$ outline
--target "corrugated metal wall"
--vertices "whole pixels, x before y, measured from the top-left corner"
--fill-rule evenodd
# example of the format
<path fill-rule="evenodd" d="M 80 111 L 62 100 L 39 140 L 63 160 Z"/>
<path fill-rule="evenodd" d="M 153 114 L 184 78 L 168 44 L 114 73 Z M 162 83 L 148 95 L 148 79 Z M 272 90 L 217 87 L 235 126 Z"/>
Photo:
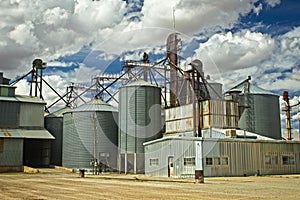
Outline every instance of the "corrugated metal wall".
<path fill-rule="evenodd" d="M 212 127 L 215 128 L 222 128 L 226 129 L 237 128 L 238 126 L 238 121 L 239 117 L 238 112 L 238 105 L 237 103 L 232 101 L 218 100 L 208 100 L 201 102 L 201 126 L 203 129 L 207 129 Z"/>
<path fill-rule="evenodd" d="M 55 140 L 51 141 L 51 153 L 50 164 L 52 165 L 56 165 L 61 166 L 62 164 L 62 142 L 63 124 L 63 117 L 45 117 L 45 127 L 55 138 Z"/>
<path fill-rule="evenodd" d="M 117 135 L 118 131 L 116 122 L 115 121 L 117 113 L 104 111 L 99 111 L 97 112 L 72 112 L 64 114 L 63 133 L 63 149 L 62 162 L 63 166 L 76 169 L 81 168 L 93 168 L 90 164 L 94 157 L 94 141 L 96 144 L 96 156 L 95 154 L 96 159 L 112 169 L 117 169 L 117 153 L 118 155 L 117 140 L 118 142 Z M 96 123 L 94 117 L 94 116 L 96 113 Z M 95 133 L 95 129 L 96 127 L 96 135 Z"/>
<path fill-rule="evenodd" d="M 279 100 L 278 96 L 273 95 L 261 94 L 246 94 L 240 97 L 239 102 L 241 105 L 245 105 L 246 107 L 242 113 L 238 124 L 239 128 L 252 132 L 268 137 L 276 139 L 281 139 L 280 115 Z"/>
<path fill-rule="evenodd" d="M 8 139 L 0 138 L 1 141 L 2 139 L 2 152 L 0 149 L 0 167 L 3 166 L 22 166 L 23 164 L 23 139 L 18 139 L 10 138 Z"/>
<path fill-rule="evenodd" d="M 63 122 L 64 120 L 63 127 L 63 141 L 62 160 L 62 164 L 64 167 L 75 168 L 91 168 L 90 164 L 91 160 L 93 157 L 91 153 L 85 148 L 81 141 L 73 120 L 74 120 L 73 117 L 72 113 L 65 113 L 67 114 L 64 114 Z"/>
<path fill-rule="evenodd" d="M 20 106 L 20 110 L 19 121 L 20 119 L 19 126 L 22 127 L 44 127 L 44 117 L 40 117 L 43 116 L 44 116 L 44 104 L 25 103 L 21 103 Z"/>
<path fill-rule="evenodd" d="M 119 146 L 121 153 L 127 152 L 128 153 L 143 153 L 144 151 L 143 143 L 157 138 L 160 136 L 160 132 L 162 128 L 161 115 L 161 96 L 160 88 L 152 86 L 136 86 L 127 86 L 120 89 L 119 118 Z"/>
<path fill-rule="evenodd" d="M 17 128 L 19 125 L 19 120 L 18 115 L 19 117 L 20 109 L 19 102 L 13 101 L 0 101 L 0 127 L 11 128 Z"/>
<path fill-rule="evenodd" d="M 195 167 L 193 166 L 184 165 L 184 158 L 195 158 L 195 151 L 194 142 L 191 140 L 183 141 L 185 140 L 175 140 L 169 139 L 171 140 L 165 140 L 148 145 L 145 146 L 145 174 L 152 176 L 168 176 L 168 168 L 172 167 L 174 177 L 187 177 L 191 175 L 189 174 L 194 174 Z M 151 165 L 150 162 L 151 159 L 158 159 L 158 165 Z M 172 166 L 170 166 L 170 160 L 172 160 Z"/>
<path fill-rule="evenodd" d="M 300 143 L 272 142 L 249 142 L 245 141 L 241 142 L 237 141 L 227 141 L 209 142 L 205 141 L 203 148 L 206 149 L 206 153 L 205 158 L 218 158 L 223 157 L 228 158 L 228 165 L 219 165 L 214 163 L 208 166 L 204 159 L 205 170 L 204 168 L 205 175 L 210 176 L 234 176 L 253 175 L 257 173 L 266 174 L 279 174 L 296 173 L 300 173 L 300 166 L 299 164 L 300 160 L 299 156 L 300 150 Z M 291 155 L 294 160 L 294 164 L 283 163 L 283 157 Z M 267 163 L 266 159 L 269 155 L 276 157 L 277 163 Z"/>
<path fill-rule="evenodd" d="M 119 153 L 119 170 L 123 172 L 144 173 L 144 148 L 143 143 L 149 141 L 159 138 L 161 135 L 162 126 L 161 105 L 161 89 L 144 81 L 140 80 L 121 88 L 119 94 L 120 101 L 119 102 L 119 137 L 118 141 Z"/>
<path fill-rule="evenodd" d="M 230 140 L 226 139 L 222 140 L 212 139 L 204 139 L 202 147 L 204 176 L 239 176 L 261 174 L 283 174 L 300 173 L 300 143 L 279 141 L 258 141 L 236 140 Z M 198 139 L 193 140 L 189 139 L 165 139 L 145 145 L 145 174 L 153 176 L 168 176 L 168 165 L 167 160 L 170 155 L 174 158 L 174 177 L 194 177 L 195 169 L 195 165 L 188 165 L 184 163 L 186 158 L 191 158 L 195 157 L 195 142 Z M 150 159 L 158 159 L 158 164 L 154 166 L 150 165 Z M 194 159 L 202 159 L 197 157 Z"/>
<path fill-rule="evenodd" d="M 193 106 L 192 104 L 188 104 L 182 106 L 165 109 L 166 132 L 166 134 L 179 133 L 191 131 L 193 131 Z"/>

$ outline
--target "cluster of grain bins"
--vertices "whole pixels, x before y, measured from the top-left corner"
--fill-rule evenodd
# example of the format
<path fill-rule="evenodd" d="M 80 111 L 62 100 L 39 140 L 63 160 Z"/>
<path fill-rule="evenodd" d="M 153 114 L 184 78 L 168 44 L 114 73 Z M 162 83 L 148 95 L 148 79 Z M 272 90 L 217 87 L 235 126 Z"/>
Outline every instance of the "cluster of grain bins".
<path fill-rule="evenodd" d="M 160 88 L 142 80 L 138 80 L 119 88 L 119 110 L 108 103 L 105 103 L 99 99 L 95 99 L 76 108 L 72 109 L 66 108 L 53 113 L 46 117 L 46 127 L 55 135 L 58 140 L 53 143 L 53 153 L 52 160 L 53 164 L 75 169 L 94 169 L 92 164 L 95 160 L 101 171 L 115 171 L 139 173 L 144 173 L 144 150 L 143 143 L 161 137 L 162 122 L 161 119 L 161 93 Z"/>
<path fill-rule="evenodd" d="M 231 90 L 246 90 L 247 92 L 230 93 L 225 99 L 212 99 L 203 101 L 196 105 L 188 104 L 161 110 L 161 92 L 160 88 L 142 80 L 139 80 L 119 88 L 119 109 L 97 99 L 76 108 L 64 111 L 62 129 L 61 164 L 65 167 L 76 169 L 85 168 L 92 168 L 91 163 L 95 158 L 103 166 L 110 171 L 117 171 L 127 173 L 142 173 L 153 176 L 194 177 L 195 171 L 203 170 L 205 176 L 234 176 L 251 175 L 257 173 L 265 174 L 298 173 L 299 169 L 297 164 L 299 143 L 293 143 L 277 141 L 273 141 L 272 138 L 278 138 L 277 127 L 280 123 L 274 118 L 274 114 L 279 117 L 279 110 L 274 109 L 279 101 L 277 96 L 266 92 L 257 87 L 247 85 L 247 89 L 234 88 Z M 194 137 L 193 130 L 199 125 L 203 133 L 202 137 Z M 271 120 L 276 126 L 271 128 L 269 124 Z M 165 131 L 162 138 L 162 127 L 165 126 Z M 194 105 L 198 116 L 194 116 Z M 161 119 L 164 111 L 165 123 Z M 253 119 L 252 126 L 247 123 Z M 269 111 L 263 112 L 262 106 Z M 245 134 L 240 134 L 243 129 Z M 57 116 L 62 117 L 61 113 Z"/>

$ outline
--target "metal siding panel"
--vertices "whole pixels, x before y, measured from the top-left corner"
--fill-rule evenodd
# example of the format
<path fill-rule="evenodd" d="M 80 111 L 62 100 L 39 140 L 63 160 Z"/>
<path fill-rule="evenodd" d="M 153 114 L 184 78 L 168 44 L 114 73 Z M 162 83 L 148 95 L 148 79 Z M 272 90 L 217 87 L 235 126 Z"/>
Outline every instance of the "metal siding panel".
<path fill-rule="evenodd" d="M 264 136 L 269 137 L 276 139 L 281 139 L 280 118 L 279 101 L 278 96 L 262 94 L 261 95 L 257 94 L 249 94 L 240 97 L 240 103 L 245 102 L 243 103 L 249 105 L 249 108 L 244 110 L 242 114 L 238 124 L 240 129 L 244 129 L 251 132 L 257 133 Z"/>
<path fill-rule="evenodd" d="M 21 103 L 20 106 L 20 114 L 19 118 L 20 122 L 20 127 L 44 127 L 44 104 L 28 103 Z"/>
<path fill-rule="evenodd" d="M 259 141 L 215 140 L 203 140 L 203 163 L 206 157 L 228 157 L 228 165 L 215 165 L 209 166 L 204 163 L 204 176 L 232 176 L 255 175 L 258 171 L 262 174 L 279 174 L 300 173 L 300 143 L 292 143 L 276 141 Z M 149 144 L 145 146 L 145 174 L 153 176 L 167 176 L 167 159 L 168 155 L 174 155 L 174 173 L 175 177 L 193 177 L 193 167 L 185 167 L 183 163 L 183 157 L 195 156 L 194 146 L 190 144 L 191 140 L 170 139 Z M 266 167 L 265 160 L 265 155 L 269 153 L 274 153 L 278 155 L 278 165 L 271 168 Z M 282 155 L 295 155 L 295 165 L 282 165 Z M 159 166 L 149 166 L 149 158 L 159 158 Z"/>
<path fill-rule="evenodd" d="M 173 157 L 174 173 L 174 177 L 193 177 L 194 175 L 195 166 L 184 166 L 184 157 L 195 157 L 195 148 L 193 140 L 186 141 L 173 139 L 175 140 L 167 140 L 155 143 L 150 145 L 146 145 L 145 150 L 145 174 L 152 176 L 168 176 L 168 157 L 171 156 Z M 159 158 L 159 166 L 150 166 L 149 161 L 150 158 Z"/>
<path fill-rule="evenodd" d="M 62 142 L 63 124 L 63 117 L 45 117 L 45 127 L 55 138 L 55 140 L 51 141 L 51 155 L 50 164 L 55 165 L 61 166 L 62 164 Z"/>
<path fill-rule="evenodd" d="M 201 123 L 202 128 L 207 129 L 212 127 L 215 128 L 236 128 L 237 124 L 236 119 L 238 119 L 238 107 L 237 103 L 232 101 L 218 100 L 209 100 L 201 102 L 202 124 Z"/>
<path fill-rule="evenodd" d="M 97 111 L 93 112 L 78 112 L 68 113 L 64 115 L 63 140 L 63 165 L 67 167 L 76 168 L 91 168 L 90 162 L 93 158 L 94 150 L 94 138 L 96 142 L 96 159 L 100 160 L 100 153 L 109 153 L 109 157 L 105 159 L 106 165 L 115 169 L 116 169 L 117 165 L 117 131 L 118 133 L 117 125 L 113 116 L 112 112 L 104 111 Z M 96 127 L 96 136 L 95 132 L 94 127 Z M 93 118 L 96 113 L 96 119 Z"/>
<path fill-rule="evenodd" d="M 0 127 L 6 127 L 13 128 L 17 128 L 19 125 L 18 120 L 19 120 L 18 116 L 19 118 L 20 107 L 18 102 L 6 101 L 0 101 Z"/>
<path fill-rule="evenodd" d="M 22 166 L 23 164 L 23 139 L 4 139 L 3 148 L 3 152 L 1 153 L 0 151 L 0 166 Z"/>
<path fill-rule="evenodd" d="M 78 128 L 74 122 L 75 121 L 77 120 L 73 113 L 69 113 L 64 115 L 63 137 L 63 152 L 62 163 L 64 167 L 73 168 L 91 168 L 90 163 L 91 159 L 93 158 L 91 153 L 87 150 L 83 144 L 78 132 Z"/>
<path fill-rule="evenodd" d="M 119 120 L 120 124 L 119 135 L 120 140 L 119 143 L 121 146 L 121 152 L 143 153 L 144 151 L 143 143 L 150 140 L 158 138 L 160 131 L 162 127 L 161 118 L 161 109 L 160 88 L 151 86 L 144 86 L 136 85 L 132 84 L 132 85 L 124 87 L 120 89 L 120 115 Z"/>

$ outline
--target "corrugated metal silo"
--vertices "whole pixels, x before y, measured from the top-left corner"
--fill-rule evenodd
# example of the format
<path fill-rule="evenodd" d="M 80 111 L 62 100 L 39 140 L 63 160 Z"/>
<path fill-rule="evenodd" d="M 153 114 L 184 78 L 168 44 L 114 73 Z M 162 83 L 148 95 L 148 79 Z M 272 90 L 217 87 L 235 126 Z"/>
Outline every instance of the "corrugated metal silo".
<path fill-rule="evenodd" d="M 53 165 L 61 166 L 62 164 L 62 144 L 63 124 L 63 114 L 71 109 L 70 107 L 65 107 L 63 108 L 58 110 L 52 113 L 51 113 L 45 117 L 45 127 L 55 138 L 55 140 L 51 141 L 51 153 L 50 164 Z"/>
<path fill-rule="evenodd" d="M 143 143 L 160 137 L 162 128 L 161 113 L 161 90 L 160 88 L 142 80 L 137 81 L 120 88 L 119 97 L 120 97 L 119 106 L 119 142 L 118 142 L 120 151 L 119 164 L 119 170 L 125 172 L 144 173 L 144 150 Z"/>
<path fill-rule="evenodd" d="M 63 119 L 63 144 L 62 163 L 64 167 L 76 169 L 83 168 L 92 169 L 91 160 L 92 162 L 95 157 L 103 170 L 117 170 L 117 159 L 118 149 L 117 145 L 118 141 L 118 131 L 117 124 L 118 116 L 117 109 L 106 103 L 97 99 L 95 99 L 87 103 L 65 113 Z"/>
<path fill-rule="evenodd" d="M 237 90 L 241 91 L 237 99 L 239 104 L 240 116 L 239 122 L 238 124 L 239 128 L 262 135 L 268 137 L 276 139 L 281 139 L 280 117 L 279 96 L 272 93 L 256 86 L 250 83 L 248 79 L 247 80 L 228 91 L 227 94 L 232 90 L 236 93 Z"/>

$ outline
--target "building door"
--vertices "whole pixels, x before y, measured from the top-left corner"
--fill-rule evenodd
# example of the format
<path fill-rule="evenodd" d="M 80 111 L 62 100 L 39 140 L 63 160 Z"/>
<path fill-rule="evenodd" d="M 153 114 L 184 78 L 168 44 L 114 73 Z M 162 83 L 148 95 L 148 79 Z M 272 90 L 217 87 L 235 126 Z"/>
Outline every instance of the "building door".
<path fill-rule="evenodd" d="M 173 177 L 174 175 L 174 166 L 173 159 L 174 161 L 174 156 L 168 156 L 168 177 Z"/>

